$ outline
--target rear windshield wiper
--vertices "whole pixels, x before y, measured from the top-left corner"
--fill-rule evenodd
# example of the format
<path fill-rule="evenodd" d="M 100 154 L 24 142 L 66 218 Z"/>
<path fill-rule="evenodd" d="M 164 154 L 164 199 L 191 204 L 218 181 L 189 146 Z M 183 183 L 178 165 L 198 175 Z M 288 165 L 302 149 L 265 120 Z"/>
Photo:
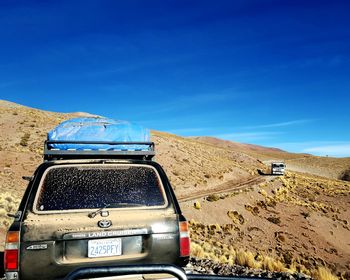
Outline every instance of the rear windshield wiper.
<path fill-rule="evenodd" d="M 139 207 L 146 206 L 148 205 L 136 203 L 125 203 L 127 202 L 123 203 L 125 202 L 121 203 L 115 204 L 116 208 L 120 208 L 135 207 Z"/>
<path fill-rule="evenodd" d="M 102 212 L 104 210 L 112 204 L 105 204 L 104 206 L 88 214 L 89 219 L 90 218 L 93 218 L 98 214 Z"/>
<path fill-rule="evenodd" d="M 93 218 L 107 208 L 126 208 L 131 207 L 129 208 L 135 207 L 139 207 L 148 206 L 148 205 L 136 203 L 130 203 L 120 202 L 122 203 L 118 203 L 110 204 L 112 203 L 106 204 L 102 207 L 88 214 L 89 219 L 90 218 Z"/>

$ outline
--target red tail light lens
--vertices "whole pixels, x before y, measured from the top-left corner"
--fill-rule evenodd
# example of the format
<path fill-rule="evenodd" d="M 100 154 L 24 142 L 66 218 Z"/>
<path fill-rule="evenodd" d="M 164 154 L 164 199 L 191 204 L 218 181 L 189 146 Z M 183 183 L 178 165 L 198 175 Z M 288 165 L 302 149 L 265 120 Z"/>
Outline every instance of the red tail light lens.
<path fill-rule="evenodd" d="M 180 255 L 183 257 L 189 256 L 190 254 L 190 238 L 188 237 L 181 237 L 180 240 Z"/>
<path fill-rule="evenodd" d="M 5 246 L 4 259 L 4 267 L 6 271 L 11 271 L 18 270 L 18 266 L 19 262 L 18 263 L 19 256 L 18 251 L 19 253 L 19 232 L 15 231 L 11 231 L 7 233 Z"/>
<path fill-rule="evenodd" d="M 17 270 L 18 268 L 18 249 L 14 249 L 10 250 L 5 250 L 4 255 L 4 264 L 5 270 Z"/>
<path fill-rule="evenodd" d="M 188 223 L 187 221 L 183 221 L 179 223 L 180 233 L 180 256 L 182 257 L 186 257 L 190 255 L 190 240 L 188 227 Z"/>

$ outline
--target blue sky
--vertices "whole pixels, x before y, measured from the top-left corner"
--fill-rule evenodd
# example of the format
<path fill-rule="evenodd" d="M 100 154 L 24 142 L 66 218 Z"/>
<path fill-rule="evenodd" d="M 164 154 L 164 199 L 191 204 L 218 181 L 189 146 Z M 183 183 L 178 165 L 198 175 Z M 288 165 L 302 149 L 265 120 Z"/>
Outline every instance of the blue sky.
<path fill-rule="evenodd" d="M 196 1 L 174 0 L 144 1 L 8 1 L 0 1 L 0 98 L 40 109 L 61 112 L 83 111 L 113 118 L 138 122 L 150 128 L 186 136 L 212 136 L 234 141 L 277 147 L 294 152 L 307 152 L 318 155 L 350 156 L 350 30 L 350 1 L 220 1 Z"/>

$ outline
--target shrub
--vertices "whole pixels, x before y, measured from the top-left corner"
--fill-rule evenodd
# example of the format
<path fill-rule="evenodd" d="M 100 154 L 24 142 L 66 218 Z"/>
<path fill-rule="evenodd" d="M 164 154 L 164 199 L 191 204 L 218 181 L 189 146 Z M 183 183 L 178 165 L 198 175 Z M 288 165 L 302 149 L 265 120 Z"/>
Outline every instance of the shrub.
<path fill-rule="evenodd" d="M 259 213 L 260 212 L 258 207 L 256 206 L 254 206 L 254 207 L 249 204 L 246 204 L 245 207 L 246 210 L 249 211 L 254 215 L 258 215 Z"/>
<path fill-rule="evenodd" d="M 228 211 L 227 214 L 230 219 L 234 222 L 232 223 L 243 225 L 245 221 L 244 217 L 236 211 Z"/>
<path fill-rule="evenodd" d="M 30 134 L 29 133 L 25 133 L 22 137 L 20 143 L 20 145 L 26 147 L 24 146 L 28 146 L 28 141 L 30 137 Z"/>
<path fill-rule="evenodd" d="M 349 169 L 347 170 L 346 170 L 341 174 L 339 179 L 346 181 L 350 181 L 350 169 Z"/>
<path fill-rule="evenodd" d="M 220 196 L 216 194 L 213 194 L 209 195 L 206 199 L 206 200 L 211 202 L 216 201 L 218 201 L 220 198 Z"/>
<path fill-rule="evenodd" d="M 301 214 L 305 219 L 309 217 L 310 217 L 310 212 L 304 211 L 302 211 Z"/>

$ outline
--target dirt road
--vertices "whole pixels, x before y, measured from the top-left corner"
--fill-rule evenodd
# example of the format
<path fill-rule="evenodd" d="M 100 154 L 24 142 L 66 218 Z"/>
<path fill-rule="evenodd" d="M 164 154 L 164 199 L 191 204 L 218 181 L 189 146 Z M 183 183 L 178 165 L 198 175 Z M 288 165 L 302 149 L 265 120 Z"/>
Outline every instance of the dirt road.
<path fill-rule="evenodd" d="M 184 202 L 189 201 L 208 196 L 212 194 L 221 194 L 223 193 L 247 188 L 255 184 L 258 184 L 265 181 L 269 177 L 265 177 L 259 176 L 257 177 L 252 177 L 246 180 L 239 183 L 235 181 L 229 181 L 214 188 L 208 191 L 200 192 L 196 192 L 189 196 L 183 197 L 185 196 L 180 196 L 178 200 L 180 201 L 178 202 Z"/>

